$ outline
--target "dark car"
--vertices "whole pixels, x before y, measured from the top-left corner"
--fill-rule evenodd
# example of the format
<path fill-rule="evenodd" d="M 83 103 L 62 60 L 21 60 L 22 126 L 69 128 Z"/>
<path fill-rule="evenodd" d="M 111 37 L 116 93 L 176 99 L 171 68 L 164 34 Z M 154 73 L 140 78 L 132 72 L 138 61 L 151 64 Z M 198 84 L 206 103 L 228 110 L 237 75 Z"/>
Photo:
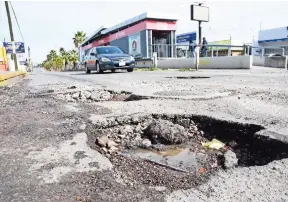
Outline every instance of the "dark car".
<path fill-rule="evenodd" d="M 102 46 L 98 47 L 95 47 L 91 49 L 85 57 L 85 64 L 84 62 L 86 73 L 90 73 L 93 69 L 97 71 L 97 73 L 101 73 L 105 71 L 109 70 L 115 73 L 116 69 L 127 69 L 128 72 L 132 72 L 135 66 L 135 59 L 131 56 L 127 54 L 125 54 L 122 50 L 117 47 L 111 46 Z"/>

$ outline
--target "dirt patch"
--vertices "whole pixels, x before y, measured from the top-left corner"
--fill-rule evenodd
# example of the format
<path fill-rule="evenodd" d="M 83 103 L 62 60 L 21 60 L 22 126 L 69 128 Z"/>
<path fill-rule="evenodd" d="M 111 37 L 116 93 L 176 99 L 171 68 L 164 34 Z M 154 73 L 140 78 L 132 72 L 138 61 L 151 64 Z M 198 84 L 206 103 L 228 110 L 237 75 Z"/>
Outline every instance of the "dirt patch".
<path fill-rule="evenodd" d="M 160 166 L 151 162 L 146 161 L 141 159 L 137 159 L 115 155 L 110 156 L 110 160 L 114 166 L 114 177 L 120 182 L 124 184 L 132 186 L 132 185 L 143 184 L 147 186 L 163 186 L 169 189 L 169 190 L 188 189 L 192 187 L 195 187 L 202 183 L 208 179 L 208 173 L 186 173 L 177 171 Z"/>

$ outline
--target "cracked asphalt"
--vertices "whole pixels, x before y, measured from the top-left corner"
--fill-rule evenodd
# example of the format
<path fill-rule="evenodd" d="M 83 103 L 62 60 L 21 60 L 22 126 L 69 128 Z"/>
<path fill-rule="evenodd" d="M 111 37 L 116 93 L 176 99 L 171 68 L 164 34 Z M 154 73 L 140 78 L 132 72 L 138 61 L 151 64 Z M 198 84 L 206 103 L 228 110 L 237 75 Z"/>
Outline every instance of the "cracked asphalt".
<path fill-rule="evenodd" d="M 81 127 L 93 113 L 102 116 L 120 116 L 139 113 L 160 113 L 193 114 L 204 115 L 224 120 L 261 125 L 266 129 L 266 134 L 287 142 L 288 123 L 288 91 L 287 86 L 288 70 L 254 67 L 250 70 L 201 70 L 197 72 L 181 72 L 174 70 L 151 72 L 115 73 L 93 74 L 87 75 L 82 72 L 47 72 L 41 69 L 36 69 L 21 82 L 10 88 L 0 89 L 0 126 L 2 130 L 0 134 L 0 201 L 141 201 L 288 201 L 288 159 L 274 161 L 267 165 L 233 169 L 228 171 L 220 171 L 207 182 L 195 188 L 170 192 L 142 187 L 124 187 L 111 177 L 111 170 L 113 166 L 107 158 L 89 147 L 86 134 Z M 31 93 L 43 92 L 51 89 L 56 90 L 65 89 L 73 84 L 84 88 L 104 89 L 118 91 L 127 91 L 137 95 L 150 97 L 152 99 L 125 102 L 117 101 L 97 102 L 94 107 L 83 105 L 68 105 L 65 101 L 49 97 L 33 97 Z M 205 78 L 177 79 L 177 77 L 203 77 L 211 77 Z"/>

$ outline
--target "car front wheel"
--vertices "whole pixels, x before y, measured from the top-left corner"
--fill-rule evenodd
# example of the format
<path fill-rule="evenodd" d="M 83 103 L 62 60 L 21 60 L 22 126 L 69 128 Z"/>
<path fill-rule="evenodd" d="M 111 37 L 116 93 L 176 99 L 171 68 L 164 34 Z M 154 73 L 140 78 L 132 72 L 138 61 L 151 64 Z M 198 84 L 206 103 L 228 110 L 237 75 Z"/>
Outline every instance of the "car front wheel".
<path fill-rule="evenodd" d="M 102 72 L 104 71 L 100 69 L 100 66 L 98 62 L 96 64 L 96 70 L 98 74 L 104 73 Z"/>
<path fill-rule="evenodd" d="M 85 70 L 86 74 L 90 74 L 91 72 L 92 71 L 88 69 L 87 64 L 85 64 Z"/>
<path fill-rule="evenodd" d="M 132 68 L 127 69 L 128 72 L 133 72 L 134 69 Z"/>

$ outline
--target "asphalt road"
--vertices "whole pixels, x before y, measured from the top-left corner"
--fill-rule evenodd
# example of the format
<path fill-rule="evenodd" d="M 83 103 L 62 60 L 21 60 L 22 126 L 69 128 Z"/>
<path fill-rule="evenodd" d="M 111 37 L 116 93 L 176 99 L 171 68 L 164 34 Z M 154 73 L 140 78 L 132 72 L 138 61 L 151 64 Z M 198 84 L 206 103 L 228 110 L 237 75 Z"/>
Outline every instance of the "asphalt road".
<path fill-rule="evenodd" d="M 38 89 L 48 84 L 74 84 L 118 91 L 128 91 L 138 95 L 149 96 L 159 98 L 136 102 L 112 102 L 108 104 L 115 114 L 143 112 L 176 113 L 192 113 L 211 116 L 216 118 L 246 123 L 252 123 L 261 125 L 273 131 L 286 135 L 288 131 L 288 110 L 287 106 L 288 100 L 288 72 L 283 69 L 278 69 L 258 67 L 254 67 L 250 70 L 201 70 L 197 72 L 180 72 L 175 70 L 148 72 L 137 72 L 129 73 L 125 72 L 96 74 L 86 74 L 83 72 L 43 72 L 43 70 L 35 69 L 31 78 L 30 86 L 34 88 Z M 176 77 L 191 77 L 191 79 L 180 79 Z M 107 106 L 106 102 L 99 105 Z"/>
<path fill-rule="evenodd" d="M 261 125 L 268 131 L 273 131 L 274 138 L 280 138 L 286 142 L 288 132 L 288 110 L 287 106 L 288 100 L 287 80 L 288 74 L 287 70 L 255 67 L 250 70 L 201 70 L 197 72 L 180 72 L 175 70 L 148 72 L 89 74 L 82 72 L 47 72 L 41 69 L 35 69 L 26 79 L 26 85 L 1 90 L 0 117 L 2 130 L 0 134 L 0 201 L 118 201 L 239 201 L 288 201 L 288 160 L 284 159 L 272 162 L 267 165 L 238 168 L 227 171 L 220 171 L 207 182 L 196 189 L 178 190 L 172 192 L 164 192 L 149 188 L 122 186 L 111 177 L 111 170 L 113 166 L 109 160 L 87 144 L 87 137 L 80 126 L 88 120 L 91 114 L 96 114 L 101 117 L 140 113 L 160 113 L 193 114 L 205 115 L 219 119 Z M 29 97 L 31 92 L 38 93 L 53 89 L 58 91 L 74 85 L 85 88 L 104 89 L 119 91 L 127 91 L 137 95 L 150 97 L 150 99 L 126 102 L 121 101 L 97 102 L 95 107 L 91 108 L 87 105 L 79 103 L 68 105 L 65 101 L 47 97 Z"/>

